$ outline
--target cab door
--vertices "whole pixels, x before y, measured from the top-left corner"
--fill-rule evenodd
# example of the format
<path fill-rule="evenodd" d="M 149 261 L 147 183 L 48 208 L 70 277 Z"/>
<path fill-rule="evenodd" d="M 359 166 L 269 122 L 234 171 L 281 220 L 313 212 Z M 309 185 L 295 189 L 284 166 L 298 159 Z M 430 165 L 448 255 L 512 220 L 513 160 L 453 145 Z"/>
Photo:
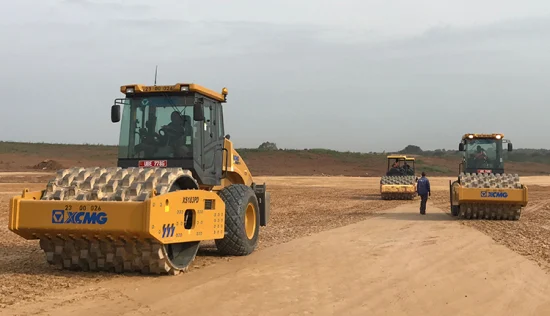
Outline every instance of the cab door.
<path fill-rule="evenodd" d="M 223 145 L 223 124 L 219 117 L 221 114 L 221 104 L 205 99 L 204 104 L 204 120 L 202 126 L 202 139 L 203 145 L 202 164 L 202 168 L 204 171 L 204 183 L 210 185 L 217 185 L 221 183 L 222 169 Z M 222 134 L 220 138 L 220 125 Z"/>

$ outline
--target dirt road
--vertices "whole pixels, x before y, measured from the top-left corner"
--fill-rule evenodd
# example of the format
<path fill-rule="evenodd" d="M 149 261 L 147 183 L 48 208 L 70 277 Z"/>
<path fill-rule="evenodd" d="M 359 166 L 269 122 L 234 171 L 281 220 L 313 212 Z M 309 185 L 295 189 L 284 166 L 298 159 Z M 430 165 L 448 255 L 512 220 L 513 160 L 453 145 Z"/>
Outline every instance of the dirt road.
<path fill-rule="evenodd" d="M 550 300 L 547 296 L 550 280 L 545 271 L 549 266 L 550 214 L 547 194 L 550 177 L 524 178 L 530 184 L 530 204 L 518 222 L 496 221 L 459 221 L 436 209 L 435 205 L 446 208 L 448 201 L 448 179 L 432 178 L 433 193 L 427 217 L 417 215 L 418 202 L 380 201 L 378 193 L 378 178 L 314 177 L 260 177 L 259 182 L 267 181 L 272 193 L 272 219 L 269 226 L 262 230 L 260 247 L 253 255 L 243 258 L 228 258 L 212 256 L 212 249 L 207 243 L 203 246 L 190 273 L 176 277 L 156 278 L 131 275 L 76 273 L 57 271 L 47 265 L 35 241 L 25 241 L 7 230 L 7 204 L 10 196 L 26 187 L 34 190 L 43 188 L 44 184 L 35 174 L 24 183 L 15 183 L 16 178 L 0 185 L 0 315 L 131 315 L 189 313 L 232 315 L 248 315 L 339 314 L 362 315 L 369 314 L 476 315 L 485 313 L 500 315 L 546 315 L 550 313 Z"/>
<path fill-rule="evenodd" d="M 129 278 L 110 280 L 96 286 L 55 293 L 45 302 L 4 310 L 5 316 L 28 312 L 34 315 L 172 315 L 177 312 L 204 315 L 293 315 L 301 314 L 328 315 L 364 315 L 368 314 L 411 315 L 546 315 L 550 314 L 549 277 L 536 264 L 502 246 L 496 244 L 482 233 L 449 220 L 448 215 L 434 209 L 425 217 L 421 217 L 412 206 L 402 206 L 388 212 L 383 212 L 368 220 L 299 239 L 263 250 L 248 257 L 214 265 L 192 274 L 166 278 L 146 279 L 134 282 Z"/>

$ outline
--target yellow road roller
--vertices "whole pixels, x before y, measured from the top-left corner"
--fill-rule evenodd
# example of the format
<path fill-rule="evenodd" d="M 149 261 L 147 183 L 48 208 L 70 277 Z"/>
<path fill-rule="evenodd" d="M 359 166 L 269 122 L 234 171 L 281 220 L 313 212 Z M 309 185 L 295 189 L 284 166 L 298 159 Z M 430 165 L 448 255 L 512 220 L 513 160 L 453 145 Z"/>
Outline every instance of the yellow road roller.
<path fill-rule="evenodd" d="M 229 136 L 225 134 L 222 104 L 227 102 L 227 88 L 219 93 L 195 84 L 178 83 L 164 86 L 132 84 L 120 87 L 124 98 L 116 98 L 111 108 L 111 121 L 120 125 L 117 167 L 109 168 L 91 167 L 76 167 L 57 171 L 57 175 L 48 182 L 44 190 L 33 192 L 26 191 L 10 200 L 9 229 L 25 239 L 38 239 L 48 262 L 62 269 L 91 271 L 134 272 L 145 274 L 177 274 L 186 271 L 195 258 L 201 241 L 214 240 L 218 251 L 221 255 L 242 256 L 252 253 L 257 248 L 260 226 L 267 226 L 270 213 L 270 195 L 265 184 L 256 184 L 245 162 L 234 148 Z"/>
<path fill-rule="evenodd" d="M 507 144 L 507 151 L 513 151 L 512 143 L 499 133 L 487 134 L 480 134 L 470 133 L 463 136 L 459 145 L 459 151 L 463 152 L 463 158 L 459 166 L 459 175 L 457 180 L 449 181 L 451 214 L 460 218 L 469 219 L 514 220 L 519 220 L 523 208 L 528 204 L 528 188 L 521 183 L 518 175 L 506 173 L 504 169 L 505 151 L 502 144 Z"/>
<path fill-rule="evenodd" d="M 417 194 L 416 190 L 417 186 L 417 178 L 415 175 L 415 158 L 404 156 L 406 155 L 387 155 L 387 171 L 380 181 L 380 191 L 382 199 L 387 200 L 412 200 Z"/>

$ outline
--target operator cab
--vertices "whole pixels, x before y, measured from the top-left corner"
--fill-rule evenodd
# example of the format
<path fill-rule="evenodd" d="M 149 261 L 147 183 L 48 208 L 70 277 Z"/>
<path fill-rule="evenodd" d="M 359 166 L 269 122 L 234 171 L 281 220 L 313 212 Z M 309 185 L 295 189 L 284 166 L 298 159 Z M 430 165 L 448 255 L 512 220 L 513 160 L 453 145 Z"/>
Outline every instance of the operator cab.
<path fill-rule="evenodd" d="M 386 176 L 398 176 L 411 175 L 415 175 L 415 159 L 409 157 L 398 155 L 393 156 L 387 156 L 387 169 Z"/>
<path fill-rule="evenodd" d="M 465 134 L 462 139 L 459 145 L 459 151 L 464 153 L 462 162 L 459 168 L 459 174 L 462 170 L 466 173 L 491 173 L 500 174 L 504 173 L 504 160 L 503 143 L 507 143 L 507 150 L 512 152 L 512 144 L 509 140 L 503 139 L 503 134 Z"/>
<path fill-rule="evenodd" d="M 178 84 L 171 86 L 153 86 L 131 85 L 122 86 L 121 91 L 127 97 L 117 99 L 111 109 L 111 116 L 112 122 L 121 122 L 119 142 L 118 167 L 177 167 L 190 170 L 199 182 L 206 185 L 220 185 L 222 176 L 222 158 L 224 139 L 223 112 L 222 103 L 226 102 L 227 89 L 223 89 L 221 94 L 194 84 Z"/>

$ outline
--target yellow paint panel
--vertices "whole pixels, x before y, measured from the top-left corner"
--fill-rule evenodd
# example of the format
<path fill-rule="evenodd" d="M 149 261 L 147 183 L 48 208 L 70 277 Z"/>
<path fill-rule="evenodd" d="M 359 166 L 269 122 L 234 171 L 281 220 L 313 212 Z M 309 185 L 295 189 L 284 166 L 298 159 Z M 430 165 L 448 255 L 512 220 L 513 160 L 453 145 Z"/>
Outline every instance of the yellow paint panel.
<path fill-rule="evenodd" d="M 146 203 L 138 202 L 118 202 L 70 201 L 35 200 L 15 198 L 14 210 L 10 214 L 10 229 L 26 238 L 32 237 L 32 233 L 39 234 L 84 234 L 92 236 L 110 236 L 115 237 L 122 236 L 143 238 L 147 237 L 143 219 L 147 215 L 146 208 Z"/>
<path fill-rule="evenodd" d="M 213 187 L 213 191 L 218 191 L 231 184 L 237 184 L 235 183 L 244 184 L 249 186 L 253 183 L 252 175 L 245 162 L 239 154 L 234 148 L 233 144 L 229 139 L 224 139 L 224 149 L 225 149 L 222 153 L 222 171 L 227 171 L 227 176 L 222 181 L 221 185 Z"/>
<path fill-rule="evenodd" d="M 219 239 L 224 237 L 225 207 L 223 201 L 216 193 L 202 190 L 185 190 L 173 192 L 152 198 L 150 202 L 150 215 L 148 225 L 150 235 L 164 244 L 170 243 L 203 240 Z M 185 227 L 185 215 L 190 216 L 188 222 L 189 226 Z M 210 209 L 205 209 L 205 204 L 206 200 L 211 200 L 207 203 Z"/>
<path fill-rule="evenodd" d="M 522 189 L 503 189 L 471 188 L 458 187 L 457 189 L 459 202 L 493 203 L 518 204 L 526 205 L 528 200 L 527 192 L 528 193 L 527 186 Z"/>
<path fill-rule="evenodd" d="M 458 183 L 453 183 L 451 186 L 452 202 L 451 200 L 452 205 L 459 205 L 458 188 L 460 188 L 460 184 Z"/>
<path fill-rule="evenodd" d="M 154 238 L 163 243 L 169 243 L 224 238 L 225 205 L 216 193 L 202 190 L 184 190 L 157 196 L 142 202 L 100 201 L 75 201 L 35 200 L 36 195 L 28 194 L 29 199 L 21 196 L 11 198 L 9 217 L 9 229 L 26 239 L 36 239 L 43 235 L 78 236 L 121 239 L 135 238 L 140 239 Z M 184 228 L 184 215 L 186 210 L 192 210 L 194 215 L 192 225 L 188 230 Z M 212 209 L 205 209 L 205 200 L 211 200 Z"/>
<path fill-rule="evenodd" d="M 387 159 L 407 159 L 407 156 L 403 155 L 389 155 L 388 154 Z"/>
<path fill-rule="evenodd" d="M 384 193 L 412 193 L 416 192 L 416 189 L 414 185 L 382 185 L 381 188 L 381 192 Z"/>
<path fill-rule="evenodd" d="M 227 93 L 227 89 L 223 88 L 221 93 L 216 92 L 210 89 L 204 87 L 197 84 L 189 83 L 178 83 L 174 85 L 149 86 L 138 84 L 133 84 L 121 86 L 120 91 L 125 94 L 127 88 L 134 88 L 134 94 L 146 93 L 165 92 L 178 93 L 187 91 L 181 91 L 181 87 L 188 87 L 188 91 L 195 92 L 199 93 L 203 95 L 211 98 L 220 102 L 225 102 Z"/>
<path fill-rule="evenodd" d="M 407 157 L 406 155 L 388 155 L 387 158 L 389 160 L 396 159 L 410 161 L 415 161 L 415 158 L 411 157 Z"/>

